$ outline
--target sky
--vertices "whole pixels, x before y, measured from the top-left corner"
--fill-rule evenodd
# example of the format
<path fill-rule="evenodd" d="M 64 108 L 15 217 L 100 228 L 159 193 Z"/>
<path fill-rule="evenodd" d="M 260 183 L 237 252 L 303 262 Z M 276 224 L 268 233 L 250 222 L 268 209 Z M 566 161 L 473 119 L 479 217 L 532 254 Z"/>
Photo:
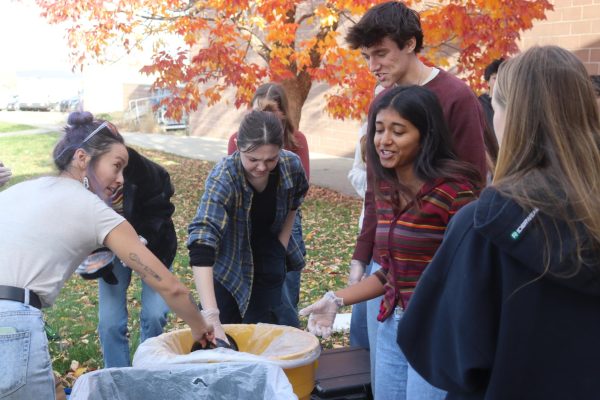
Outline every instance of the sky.
<path fill-rule="evenodd" d="M 61 26 L 49 24 L 46 19 L 41 16 L 41 8 L 35 4 L 34 0 L 0 0 L 0 102 L 6 98 L 15 95 L 24 96 L 34 92 L 51 93 L 52 97 L 59 98 L 69 98 L 74 96 L 82 89 L 83 77 L 78 68 L 75 74 L 72 70 L 73 66 L 69 59 L 69 50 L 65 36 L 66 32 Z M 133 75 L 132 82 L 139 76 L 139 67 L 132 67 L 123 62 L 123 70 L 118 72 L 119 76 Z M 107 70 L 115 76 L 115 69 L 99 65 L 96 69 Z M 85 70 L 86 74 L 93 74 L 94 67 L 86 66 Z"/>
<path fill-rule="evenodd" d="M 123 82 L 133 84 L 150 84 L 153 78 L 140 74 L 139 69 L 150 60 L 152 42 L 148 39 L 142 52 L 135 51 L 124 57 L 119 57 L 116 62 L 99 65 L 86 65 L 83 74 L 76 70 L 77 74 L 71 71 L 73 66 L 69 59 L 69 50 L 65 36 L 67 31 L 59 25 L 51 25 L 41 15 L 41 10 L 34 0 L 0 0 L 0 103 L 6 96 L 21 95 L 27 92 L 51 92 L 53 97 L 71 97 L 81 91 L 86 82 L 101 82 L 106 76 L 117 77 Z M 115 49 L 118 55 L 123 49 Z M 164 41 L 169 38 L 161 37 Z"/>
<path fill-rule="evenodd" d="M 70 72 L 71 66 L 68 60 L 68 50 L 64 34 L 60 27 L 48 24 L 40 15 L 40 8 L 31 0 L 0 0 L 0 52 L 1 56 L 0 71 L 7 72 L 34 70 L 56 70 Z"/>

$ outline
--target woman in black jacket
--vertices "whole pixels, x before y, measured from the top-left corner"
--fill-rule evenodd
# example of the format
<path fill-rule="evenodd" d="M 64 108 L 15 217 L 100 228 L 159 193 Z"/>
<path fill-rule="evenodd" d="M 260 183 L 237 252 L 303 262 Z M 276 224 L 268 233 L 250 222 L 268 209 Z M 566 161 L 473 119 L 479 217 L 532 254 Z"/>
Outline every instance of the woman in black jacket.
<path fill-rule="evenodd" d="M 170 199 L 174 192 L 168 172 L 162 167 L 127 146 L 130 161 L 124 171 L 124 186 L 114 195 L 112 206 L 130 222 L 136 231 L 147 243 L 147 247 L 165 265 L 170 266 L 174 259 L 177 247 L 177 240 L 172 217 L 175 208 Z M 127 325 L 128 316 L 127 309 L 127 290 L 131 281 L 131 269 L 125 266 L 121 260 L 114 258 L 112 272 L 117 279 L 99 280 L 99 333 L 104 359 L 105 367 L 130 367 L 130 355 Z M 161 334 L 166 323 L 166 316 L 169 309 L 159 294 L 142 281 L 140 324 L 140 342 Z"/>

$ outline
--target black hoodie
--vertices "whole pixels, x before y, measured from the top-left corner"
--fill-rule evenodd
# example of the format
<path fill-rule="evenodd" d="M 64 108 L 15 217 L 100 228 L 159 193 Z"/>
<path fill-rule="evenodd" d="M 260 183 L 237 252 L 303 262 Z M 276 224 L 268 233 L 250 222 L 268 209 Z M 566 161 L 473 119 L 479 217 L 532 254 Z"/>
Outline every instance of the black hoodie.
<path fill-rule="evenodd" d="M 594 259 L 573 277 L 565 278 L 564 274 L 573 264 L 575 241 L 566 226 L 532 210 L 524 210 L 513 201 L 502 196 L 492 188 L 487 188 L 479 199 L 461 209 L 449 224 L 444 240 L 420 281 L 398 328 L 398 342 L 411 365 L 429 382 L 449 392 L 447 399 L 500 399 L 505 400 L 528 399 L 600 399 L 600 283 L 599 260 Z M 550 273 L 543 274 L 545 266 L 543 254 L 546 240 L 541 225 L 551 243 Z"/>
<path fill-rule="evenodd" d="M 129 221 L 139 235 L 143 236 L 148 242 L 147 247 L 165 266 L 170 267 L 175 257 L 177 248 L 177 238 L 172 218 L 175 208 L 170 199 L 174 193 L 174 188 L 171 182 L 169 173 L 161 166 L 140 154 L 132 148 L 127 147 L 129 158 L 128 164 L 124 171 L 124 185 L 123 192 L 124 200 L 123 209 L 124 217 Z"/>

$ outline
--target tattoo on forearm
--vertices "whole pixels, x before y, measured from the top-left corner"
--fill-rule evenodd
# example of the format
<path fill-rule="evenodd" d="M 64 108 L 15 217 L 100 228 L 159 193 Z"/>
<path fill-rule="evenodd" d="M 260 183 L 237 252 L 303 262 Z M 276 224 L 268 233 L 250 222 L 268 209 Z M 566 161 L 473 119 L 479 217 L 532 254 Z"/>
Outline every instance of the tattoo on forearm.
<path fill-rule="evenodd" d="M 141 279 L 144 279 L 149 275 L 158 281 L 161 281 L 162 279 L 151 267 L 143 263 L 138 255 L 134 253 L 130 253 L 129 258 L 132 261 L 142 268 L 138 273 L 140 275 Z"/>

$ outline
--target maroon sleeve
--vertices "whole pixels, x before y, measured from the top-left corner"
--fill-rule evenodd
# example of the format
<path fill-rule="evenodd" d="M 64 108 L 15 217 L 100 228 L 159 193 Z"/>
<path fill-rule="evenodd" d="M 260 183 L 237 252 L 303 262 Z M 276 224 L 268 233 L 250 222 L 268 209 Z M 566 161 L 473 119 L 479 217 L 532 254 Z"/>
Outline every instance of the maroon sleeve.
<path fill-rule="evenodd" d="M 237 149 L 236 138 L 237 140 L 237 131 L 230 136 L 228 143 L 227 151 L 227 155 L 230 155 L 234 153 Z"/>
<path fill-rule="evenodd" d="M 424 86 L 437 94 L 453 141 L 453 147 L 459 159 L 470 163 L 475 166 L 484 180 L 487 175 L 487 168 L 485 148 L 483 136 L 484 128 L 486 123 L 480 103 L 471 89 L 460 79 L 440 69 L 439 75 Z"/>
<path fill-rule="evenodd" d="M 294 134 L 297 144 L 297 148 L 293 152 L 298 155 L 301 161 L 303 167 L 305 171 L 307 181 L 310 182 L 310 167 L 309 150 L 307 140 L 304 134 L 297 130 Z"/>
<path fill-rule="evenodd" d="M 367 186 L 364 203 L 364 217 L 361 231 L 357 239 L 354 252 L 352 258 L 368 264 L 373 256 L 373 252 L 375 240 L 375 236 L 377 224 L 377 219 L 374 194 L 373 190 L 374 178 L 367 162 L 366 168 L 367 176 Z M 379 262 L 379 260 L 375 257 L 375 261 Z"/>

